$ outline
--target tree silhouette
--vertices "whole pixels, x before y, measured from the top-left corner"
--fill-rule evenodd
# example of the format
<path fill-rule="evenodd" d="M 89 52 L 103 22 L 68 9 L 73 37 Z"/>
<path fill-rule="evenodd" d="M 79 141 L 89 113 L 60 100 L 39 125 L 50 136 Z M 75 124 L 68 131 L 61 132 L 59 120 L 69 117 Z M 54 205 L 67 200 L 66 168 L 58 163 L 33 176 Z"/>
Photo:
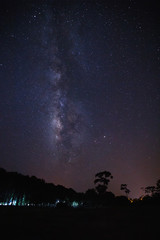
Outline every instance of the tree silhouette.
<path fill-rule="evenodd" d="M 85 194 L 86 198 L 92 200 L 96 198 L 97 197 L 97 193 L 96 193 L 95 189 L 88 189 Z"/>
<path fill-rule="evenodd" d="M 160 193 L 160 179 L 159 179 L 156 184 L 156 191 L 159 195 Z"/>
<path fill-rule="evenodd" d="M 120 189 L 126 193 L 127 199 L 128 197 L 128 196 L 130 192 L 131 191 L 127 188 L 127 184 L 121 184 L 121 188 Z"/>
<path fill-rule="evenodd" d="M 97 191 L 99 195 L 103 195 L 107 191 L 109 182 L 111 181 L 109 180 L 113 178 L 113 177 L 110 172 L 106 171 L 102 171 L 104 172 L 100 172 L 95 175 L 94 185 L 95 184 L 99 184 L 96 187 L 96 191 Z"/>
<path fill-rule="evenodd" d="M 154 186 L 149 186 L 145 187 L 145 192 L 146 194 L 150 194 L 151 196 L 155 193 L 156 189 L 156 187 Z"/>
<path fill-rule="evenodd" d="M 76 192 L 72 189 L 68 189 L 60 185 L 55 186 L 53 183 L 45 183 L 45 181 L 34 176 L 30 177 L 28 176 L 24 176 L 21 174 L 14 172 L 8 172 L 1 168 L 0 169 L 0 204 L 3 205 L 30 206 L 29 205 L 47 206 L 50 204 L 55 205 L 56 201 L 65 202 L 81 201 L 82 197 L 81 195 Z"/>

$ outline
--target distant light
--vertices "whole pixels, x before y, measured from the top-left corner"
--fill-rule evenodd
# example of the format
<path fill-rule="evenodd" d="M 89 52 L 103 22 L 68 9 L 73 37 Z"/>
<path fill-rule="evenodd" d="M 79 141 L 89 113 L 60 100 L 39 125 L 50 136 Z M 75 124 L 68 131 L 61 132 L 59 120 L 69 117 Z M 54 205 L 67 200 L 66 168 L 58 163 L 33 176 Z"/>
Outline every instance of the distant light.
<path fill-rule="evenodd" d="M 57 199 L 55 203 L 55 207 L 60 201 L 58 199 Z"/>
<path fill-rule="evenodd" d="M 71 205 L 73 208 L 77 208 L 79 205 L 79 203 L 75 201 L 73 201 Z"/>
<path fill-rule="evenodd" d="M 13 200 L 12 205 L 15 206 L 16 206 L 17 202 L 16 200 Z"/>
<path fill-rule="evenodd" d="M 141 202 L 143 200 L 144 196 L 143 194 L 139 199 Z"/>
<path fill-rule="evenodd" d="M 128 201 L 129 199 L 130 203 L 133 203 L 134 202 L 133 199 L 129 198 Z"/>

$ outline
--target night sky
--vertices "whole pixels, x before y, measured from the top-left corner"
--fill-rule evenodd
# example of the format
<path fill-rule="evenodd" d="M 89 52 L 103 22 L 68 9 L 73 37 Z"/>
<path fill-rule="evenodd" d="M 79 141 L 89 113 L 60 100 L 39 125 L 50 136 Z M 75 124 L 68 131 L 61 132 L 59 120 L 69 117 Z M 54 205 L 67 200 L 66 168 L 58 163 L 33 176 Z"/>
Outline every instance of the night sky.
<path fill-rule="evenodd" d="M 121 194 L 120 183 L 126 183 L 131 191 L 131 196 L 137 197 L 144 193 L 140 188 L 155 184 L 160 177 L 160 74 L 160 30 L 158 1 L 124 0 L 94 0 L 90 1 L 74 0 L 41 0 L 37 1 L 23 0 L 0 0 L 0 166 L 9 171 L 15 171 L 27 175 L 34 175 L 47 181 L 73 188 L 77 191 L 85 191 L 89 188 L 94 187 L 94 176 L 97 172 L 106 170 L 111 172 L 114 177 L 109 186 L 109 190 L 117 195 Z"/>

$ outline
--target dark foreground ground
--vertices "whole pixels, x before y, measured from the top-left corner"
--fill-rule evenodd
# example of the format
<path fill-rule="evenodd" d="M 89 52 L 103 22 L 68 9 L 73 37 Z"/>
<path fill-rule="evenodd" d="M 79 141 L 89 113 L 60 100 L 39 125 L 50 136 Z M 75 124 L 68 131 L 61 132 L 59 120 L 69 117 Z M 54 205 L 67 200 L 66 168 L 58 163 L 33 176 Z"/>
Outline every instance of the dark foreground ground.
<path fill-rule="evenodd" d="M 64 239 L 84 240 L 95 239 L 111 240 L 114 239 L 118 240 L 123 239 L 160 239 L 160 207 L 150 206 L 142 206 L 140 207 L 112 207 L 105 209 L 62 209 L 21 207 L 0 207 L 0 239 L 6 239 L 39 240 L 43 239 L 46 240 L 51 239 L 55 240 Z"/>

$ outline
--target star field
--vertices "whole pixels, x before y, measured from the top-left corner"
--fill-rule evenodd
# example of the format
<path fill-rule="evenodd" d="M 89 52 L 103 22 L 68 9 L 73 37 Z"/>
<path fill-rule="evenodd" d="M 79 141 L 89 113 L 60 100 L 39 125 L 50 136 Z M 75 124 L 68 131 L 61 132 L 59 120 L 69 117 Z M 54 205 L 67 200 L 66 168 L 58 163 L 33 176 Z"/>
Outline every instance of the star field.
<path fill-rule="evenodd" d="M 50 0 L 34 1 L 19 0 L 13 1 L 2 1 L 0 28 L 0 56 L 0 127 L 1 131 L 0 142 L 0 166 L 7 169 L 43 178 L 47 181 L 73 188 L 78 191 L 85 191 L 93 186 L 93 179 L 96 172 L 103 170 L 110 171 L 114 177 L 110 184 L 110 189 L 116 194 L 120 194 L 120 183 L 127 183 L 133 196 L 138 196 L 142 193 L 140 188 L 149 185 L 153 185 L 160 176 L 159 150 L 160 136 L 159 126 L 160 114 L 159 106 L 160 96 L 159 86 L 160 66 L 160 48 L 159 11 L 158 2 L 129 0 L 121 1 L 104 1 L 100 0 L 86 1 L 79 0 L 75 1 L 54 1 Z"/>

